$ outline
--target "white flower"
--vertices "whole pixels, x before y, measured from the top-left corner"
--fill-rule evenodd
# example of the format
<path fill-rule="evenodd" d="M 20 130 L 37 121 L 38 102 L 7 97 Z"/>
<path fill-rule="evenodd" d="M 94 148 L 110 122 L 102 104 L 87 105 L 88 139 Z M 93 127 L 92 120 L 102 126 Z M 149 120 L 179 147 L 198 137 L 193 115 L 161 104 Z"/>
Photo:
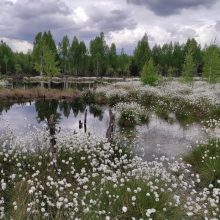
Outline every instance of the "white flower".
<path fill-rule="evenodd" d="M 5 190 L 6 188 L 6 183 L 4 182 L 2 182 L 1 185 L 2 190 Z"/>
<path fill-rule="evenodd" d="M 124 206 L 122 208 L 122 212 L 125 213 L 126 213 L 128 209 L 126 208 L 128 207 Z"/>
<path fill-rule="evenodd" d="M 157 211 L 153 208 L 149 209 L 147 209 L 146 216 L 148 217 L 152 216 L 150 215 L 154 213 Z"/>

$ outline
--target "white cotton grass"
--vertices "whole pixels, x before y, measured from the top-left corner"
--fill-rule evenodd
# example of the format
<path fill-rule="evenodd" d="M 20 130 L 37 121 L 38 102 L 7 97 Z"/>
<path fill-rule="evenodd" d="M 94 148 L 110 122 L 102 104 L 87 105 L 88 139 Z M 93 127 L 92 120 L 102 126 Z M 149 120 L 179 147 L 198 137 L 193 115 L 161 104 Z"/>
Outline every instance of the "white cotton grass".
<path fill-rule="evenodd" d="M 14 196 L 11 202 L 12 212 L 6 214 L 12 218 L 22 210 L 27 210 L 23 214 L 25 219 L 28 215 L 34 216 L 39 215 L 43 220 L 49 217 L 53 218 L 58 212 L 68 219 L 88 219 L 92 214 L 98 218 L 111 219 L 120 214 L 124 218 L 131 218 L 140 219 L 141 217 L 137 207 L 141 208 L 144 212 L 146 217 L 154 219 L 155 216 L 163 214 L 165 218 L 172 218 L 171 214 L 173 209 L 177 213 L 197 218 L 203 212 L 205 218 L 210 219 L 219 217 L 219 203 L 220 189 L 216 187 L 203 188 L 198 190 L 196 185 L 200 178 L 191 171 L 191 167 L 180 160 L 179 161 L 167 158 L 158 158 L 150 162 L 144 161 L 140 158 L 129 154 L 125 145 L 113 145 L 107 141 L 107 139 L 98 137 L 92 134 L 88 135 L 83 133 L 74 134 L 74 132 L 62 132 L 57 135 L 57 150 L 56 155 L 50 154 L 50 143 L 47 131 L 38 129 L 25 136 L 16 136 L 8 132 L 0 137 L 0 164 L 1 168 L 0 179 L 0 219 L 4 219 L 7 203 L 5 197 L 8 187 L 15 188 L 12 192 Z M 157 209 L 158 204 L 162 204 L 161 209 Z M 23 203 L 18 202 L 23 198 Z"/>
<path fill-rule="evenodd" d="M 120 82 L 108 85 L 104 87 L 97 88 L 97 93 L 101 93 L 106 95 L 108 97 L 112 96 L 108 94 L 116 94 L 120 95 L 124 97 L 131 93 L 135 93 L 141 95 L 146 94 L 151 94 L 158 97 L 163 97 L 176 98 L 184 100 L 192 103 L 193 104 L 200 104 L 201 100 L 205 100 L 213 105 L 220 105 L 220 83 L 210 84 L 204 81 L 196 81 L 191 84 L 186 84 L 182 83 L 178 80 L 174 80 L 170 81 L 165 81 L 156 86 L 143 85 L 140 81 Z"/>

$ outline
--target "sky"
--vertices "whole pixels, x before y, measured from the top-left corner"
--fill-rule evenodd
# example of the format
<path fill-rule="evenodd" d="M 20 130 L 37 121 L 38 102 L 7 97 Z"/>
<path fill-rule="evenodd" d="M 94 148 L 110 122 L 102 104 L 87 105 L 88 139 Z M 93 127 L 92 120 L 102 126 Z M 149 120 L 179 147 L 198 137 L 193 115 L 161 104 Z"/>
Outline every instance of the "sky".
<path fill-rule="evenodd" d="M 52 33 L 56 42 L 61 41 L 64 35 L 67 35 L 71 41 L 75 35 L 81 40 L 84 40 L 88 46 L 90 40 L 95 38 L 100 32 L 104 32 L 107 44 L 115 42 L 118 49 L 123 47 L 127 53 L 132 53 L 139 40 L 147 33 L 150 45 L 161 44 L 178 41 L 184 43 L 189 38 L 195 38 L 202 46 L 213 42 L 220 43 L 220 0 L 0 0 L 0 40 L 4 41 L 15 51 L 21 52 L 26 52 L 32 48 L 35 35 L 39 32 L 50 30 Z"/>

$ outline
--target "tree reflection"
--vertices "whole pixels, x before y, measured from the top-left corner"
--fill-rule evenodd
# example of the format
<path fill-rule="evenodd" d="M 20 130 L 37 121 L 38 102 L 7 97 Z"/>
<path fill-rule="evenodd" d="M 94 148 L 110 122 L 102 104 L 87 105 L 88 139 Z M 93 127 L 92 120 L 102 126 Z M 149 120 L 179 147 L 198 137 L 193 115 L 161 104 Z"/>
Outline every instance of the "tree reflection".
<path fill-rule="evenodd" d="M 67 119 L 69 117 L 71 109 L 71 106 L 69 102 L 65 101 L 60 101 L 59 104 L 59 108 L 61 112 L 63 112 L 64 115 Z"/>
<path fill-rule="evenodd" d="M 37 114 L 37 118 L 39 122 L 42 121 L 46 121 L 47 125 L 47 129 L 49 130 L 50 142 L 50 151 L 54 157 L 56 153 L 56 146 L 55 148 L 56 142 L 56 136 L 55 138 L 56 133 L 60 131 L 60 127 L 58 130 L 56 126 L 59 122 L 61 118 L 61 114 L 57 112 L 59 102 L 56 100 L 45 100 L 43 101 L 37 101 L 35 102 L 35 106 Z"/>
<path fill-rule="evenodd" d="M 58 108 L 58 106 L 59 102 L 56 100 L 46 100 L 44 101 L 40 100 L 39 102 L 39 100 L 35 102 L 35 107 L 37 114 L 37 118 L 39 122 L 47 120 L 48 122 L 49 120 L 51 115 L 54 115 L 54 120 L 58 123 L 61 118 L 61 114 L 57 112 Z"/>
<path fill-rule="evenodd" d="M 89 109 L 90 114 L 93 114 L 94 118 L 98 117 L 101 122 L 103 118 L 103 110 L 96 105 L 91 105 Z"/>
<path fill-rule="evenodd" d="M 73 111 L 74 116 L 77 117 L 77 116 L 79 113 L 79 112 L 83 113 L 85 111 L 86 107 L 86 103 L 80 98 L 76 98 L 74 101 L 69 103 L 69 104 L 71 107 Z"/>

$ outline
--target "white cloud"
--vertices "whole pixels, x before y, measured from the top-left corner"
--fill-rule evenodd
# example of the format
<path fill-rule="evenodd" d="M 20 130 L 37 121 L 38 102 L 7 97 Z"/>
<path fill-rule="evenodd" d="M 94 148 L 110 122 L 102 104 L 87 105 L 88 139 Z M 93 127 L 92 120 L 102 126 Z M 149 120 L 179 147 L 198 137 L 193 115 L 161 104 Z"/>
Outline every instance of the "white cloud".
<path fill-rule="evenodd" d="M 6 44 L 10 46 L 12 50 L 16 52 L 20 52 L 27 53 L 28 51 L 33 49 L 33 44 L 32 44 L 28 42 L 23 40 L 11 39 L 2 37 L 1 39 L 0 37 L 0 40 L 3 40 Z"/>
<path fill-rule="evenodd" d="M 131 44 L 133 44 L 142 38 L 146 31 L 147 30 L 138 27 L 132 30 L 126 28 L 122 30 L 114 32 L 115 31 L 110 32 L 108 36 L 107 37 L 107 43 L 109 43 L 109 44 L 113 42 L 117 43 L 118 46 L 121 47 Z"/>
<path fill-rule="evenodd" d="M 78 8 L 74 9 L 74 12 L 73 19 L 77 24 L 86 22 L 89 18 L 84 9 L 80 7 L 76 7 Z"/>
<path fill-rule="evenodd" d="M 215 40 L 217 40 L 218 42 L 219 38 L 218 40 L 218 35 L 219 35 L 216 29 L 215 25 L 205 25 L 198 27 L 196 30 L 196 39 L 203 47 L 206 44 L 214 43 Z"/>

